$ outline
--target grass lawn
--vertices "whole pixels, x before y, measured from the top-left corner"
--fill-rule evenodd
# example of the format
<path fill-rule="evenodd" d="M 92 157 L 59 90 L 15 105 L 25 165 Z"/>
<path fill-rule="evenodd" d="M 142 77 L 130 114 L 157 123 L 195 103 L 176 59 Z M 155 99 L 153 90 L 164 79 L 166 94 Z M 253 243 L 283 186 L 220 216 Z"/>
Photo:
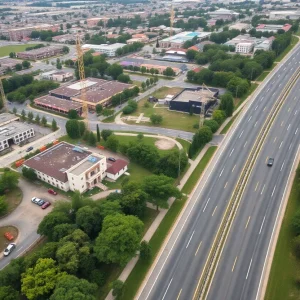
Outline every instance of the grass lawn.
<path fill-rule="evenodd" d="M 8 244 L 14 241 L 18 235 L 18 229 L 16 227 L 12 226 L 3 226 L 5 227 L 0 227 L 0 252 L 1 252 L 6 248 Z M 14 237 L 14 240 L 12 241 L 7 240 L 4 236 L 4 234 L 7 232 L 11 233 Z"/>
<path fill-rule="evenodd" d="M 137 85 L 135 86 L 141 87 L 142 82 L 141 81 L 133 80 L 132 79 L 132 84 Z"/>
<path fill-rule="evenodd" d="M 182 192 L 186 194 L 190 194 L 197 183 L 203 172 L 205 168 L 209 162 L 213 155 L 217 149 L 217 146 L 210 146 L 202 158 L 193 172 L 186 183 L 185 184 L 182 189 Z"/>
<path fill-rule="evenodd" d="M 181 200 L 176 200 L 170 208 L 156 231 L 149 242 L 151 249 L 152 254 L 152 258 L 148 261 L 139 260 L 127 279 L 125 283 L 125 290 L 123 295 L 122 300 L 133 300 L 139 288 L 152 264 L 160 249 L 166 237 L 169 232 L 185 204 L 187 199 L 186 197 Z M 210 147 L 205 155 L 200 162 L 202 168 L 202 172 L 208 163 L 210 158 L 217 147 L 215 145 L 214 147 Z M 208 159 L 207 153 L 210 153 Z M 193 183 L 196 184 L 198 179 Z M 216 148 L 212 150 L 211 148 Z M 193 188 L 194 186 L 190 187 Z"/>
<path fill-rule="evenodd" d="M 262 81 L 268 76 L 270 72 L 264 72 L 255 80 L 258 81 Z"/>
<path fill-rule="evenodd" d="M 101 122 L 106 123 L 113 123 L 115 119 L 115 117 L 117 116 L 113 115 L 111 116 L 110 116 L 102 120 Z"/>
<path fill-rule="evenodd" d="M 299 278 L 300 262 L 294 255 L 292 250 L 293 246 L 292 241 L 295 236 L 291 227 L 291 221 L 295 213 L 300 207 L 299 202 L 300 192 L 300 188 L 296 178 L 294 181 L 282 223 L 276 247 L 273 260 L 265 296 L 265 300 L 293 300 L 300 299 L 300 288 L 295 279 Z"/>
<path fill-rule="evenodd" d="M 295 36 L 292 36 L 292 40 L 290 45 L 275 59 L 275 62 L 280 62 L 285 56 L 285 55 L 289 53 L 298 42 L 299 39 Z"/>
<path fill-rule="evenodd" d="M 6 194 L 5 195 L 5 200 L 8 204 L 8 209 L 6 215 L 9 214 L 16 209 L 19 204 L 21 203 L 23 195 L 21 189 L 18 187 L 16 187 L 16 189 L 10 191 Z"/>
<path fill-rule="evenodd" d="M 11 45 L 0 47 L 0 57 L 7 56 L 8 56 L 10 52 L 18 52 L 25 51 L 26 48 L 35 46 L 38 44 L 27 44 L 23 45 Z"/>
<path fill-rule="evenodd" d="M 191 143 L 185 140 L 180 138 L 176 138 L 177 141 L 182 145 L 184 150 L 185 150 L 186 153 L 188 153 L 189 148 L 191 144 Z"/>

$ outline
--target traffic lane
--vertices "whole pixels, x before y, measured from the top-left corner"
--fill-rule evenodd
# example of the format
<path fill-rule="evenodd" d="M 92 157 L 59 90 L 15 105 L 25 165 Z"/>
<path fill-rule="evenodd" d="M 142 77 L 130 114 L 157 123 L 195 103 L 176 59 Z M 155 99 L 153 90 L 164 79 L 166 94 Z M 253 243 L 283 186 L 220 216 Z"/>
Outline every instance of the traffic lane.
<path fill-rule="evenodd" d="M 195 277 L 191 271 L 192 267 L 189 269 L 189 276 L 184 276 L 181 272 L 177 272 L 176 269 L 181 270 L 187 265 L 191 265 L 191 261 L 192 257 L 191 253 L 185 252 L 183 252 L 184 245 L 179 253 L 175 253 L 176 258 L 176 263 L 179 266 L 175 267 L 172 263 L 172 272 L 166 271 L 166 272 L 172 280 L 172 285 L 175 291 L 170 290 L 170 292 L 166 295 L 166 299 L 170 298 L 175 297 L 177 293 L 176 289 L 180 289 L 181 295 L 185 298 L 189 298 L 189 295 L 185 295 L 179 286 L 184 286 L 184 281 L 189 281 L 187 277 Z M 191 227 L 192 234 L 190 235 L 193 239 L 190 248 L 192 253 L 194 251 L 193 244 L 197 247 L 199 247 L 199 244 L 202 243 L 204 247 L 202 247 L 204 251 L 205 244 L 207 248 L 209 246 L 201 239 L 202 229 L 197 236 L 198 231 L 195 231 L 195 226 Z M 184 253 L 184 258 L 179 265 L 178 263 L 178 255 L 182 255 Z M 202 264 L 198 263 L 196 264 L 198 267 L 202 267 L 203 261 Z M 203 218 L 202 220 L 204 224 L 207 224 L 207 221 Z M 215 211 L 217 207 L 217 204 L 214 209 L 213 207 L 211 208 Z M 180 244 L 185 245 L 186 241 L 184 241 Z M 225 196 L 225 198 L 229 198 L 231 194 L 231 192 L 228 197 Z M 163 293 L 164 288 L 159 292 Z M 153 296 L 157 299 L 157 294 Z M 188 233 L 185 238 L 189 237 Z M 200 238 L 196 238 L 199 234 Z M 166 284 L 170 281 L 166 280 Z M 207 229 L 206 232 L 210 232 Z M 218 194 L 220 192 L 216 191 Z M 220 219 L 222 216 L 220 214 Z M 224 196 L 224 192 L 223 194 L 222 196 Z M 195 271 L 198 272 L 198 270 Z"/>
<path fill-rule="evenodd" d="M 224 276 L 224 274 L 230 274 L 230 265 L 223 261 L 231 256 L 232 266 L 232 269 L 236 263 L 238 265 L 243 259 L 237 250 L 235 254 L 231 253 L 231 249 L 241 249 L 241 244 L 245 244 L 244 238 L 243 234 L 248 234 L 249 231 L 244 231 L 242 224 L 248 225 L 249 218 L 251 215 L 251 221 L 256 220 L 254 212 L 257 209 L 261 212 L 265 210 L 263 206 L 266 201 L 261 202 L 259 198 L 261 198 L 267 188 L 271 189 L 271 196 L 273 197 L 277 188 L 276 184 L 272 184 L 276 178 L 274 179 L 282 170 L 284 165 L 283 164 L 287 162 L 283 154 L 288 153 L 290 147 L 291 139 L 294 139 L 294 134 L 290 135 L 284 135 L 288 127 L 281 127 L 282 118 L 277 120 L 277 127 L 272 128 L 273 132 L 270 136 L 269 139 L 271 146 L 265 148 L 261 156 L 261 160 L 257 162 L 256 168 L 252 174 L 259 174 L 261 178 L 251 178 L 249 186 L 246 191 L 244 199 L 257 199 L 253 201 L 246 201 L 242 202 L 238 214 L 238 218 L 236 218 L 230 235 L 228 239 L 228 244 L 225 248 L 223 260 L 220 264 L 220 271 L 216 273 L 216 277 L 214 282 L 218 282 L 217 287 L 213 286 L 210 299 L 218 299 L 220 292 L 229 289 L 229 282 L 236 282 L 229 276 Z M 267 168 L 266 165 L 265 156 L 277 150 L 279 158 L 275 160 L 276 166 L 278 170 Z M 273 141 L 278 134 L 279 133 L 287 138 L 283 141 L 284 146 L 281 146 L 282 142 L 278 142 L 275 150 Z M 281 112 L 282 117 L 289 117 L 285 107 Z M 299 122 L 294 122 L 294 127 L 290 129 L 292 133 L 299 126 Z M 263 224 L 265 216 L 264 214 L 260 223 L 258 220 L 258 224 Z M 260 182 L 260 187 L 257 189 L 257 182 Z M 233 288 L 234 294 L 236 293 L 236 288 Z M 297 107 L 296 101 L 294 107 Z M 258 208 L 255 207 L 257 203 Z M 231 295 L 227 298 L 230 299 Z"/>
<path fill-rule="evenodd" d="M 164 284 L 165 286 L 162 288 L 158 290 L 160 290 L 160 294 L 163 293 L 164 290 L 166 290 L 168 283 L 168 280 L 162 281 L 166 284 Z M 168 274 L 170 278 L 171 276 L 174 281 L 174 278 L 172 276 L 173 273 L 171 272 L 166 271 L 166 274 Z M 272 103 L 269 103 L 272 101 L 268 101 L 269 105 L 272 105 Z M 261 119 L 263 123 L 264 120 L 264 117 Z M 249 127 L 252 133 L 253 131 L 251 130 L 252 126 L 250 127 Z M 172 267 L 174 270 L 174 266 L 172 263 Z M 152 297 L 155 298 L 157 298 L 157 296 Z M 255 110 L 258 108 L 256 107 L 254 110 Z M 177 271 L 176 276 L 178 273 Z M 177 255 L 176 257 L 178 258 Z M 180 279 L 179 282 L 181 281 Z M 182 251 L 181 252 L 182 254 Z"/>

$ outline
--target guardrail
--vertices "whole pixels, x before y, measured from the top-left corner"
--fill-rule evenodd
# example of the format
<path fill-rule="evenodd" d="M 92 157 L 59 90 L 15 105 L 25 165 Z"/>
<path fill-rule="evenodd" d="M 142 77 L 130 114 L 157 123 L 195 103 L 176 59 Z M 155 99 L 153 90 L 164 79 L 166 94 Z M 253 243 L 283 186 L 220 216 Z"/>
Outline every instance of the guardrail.
<path fill-rule="evenodd" d="M 229 202 L 224 214 L 220 225 L 212 245 L 205 264 L 193 297 L 194 300 L 202 299 L 206 299 L 223 250 L 224 249 L 226 240 L 237 211 L 248 181 L 258 156 L 274 121 L 287 97 L 290 91 L 300 76 L 300 66 L 292 76 L 288 83 L 286 85 L 276 101 L 260 131 L 247 159 Z"/>

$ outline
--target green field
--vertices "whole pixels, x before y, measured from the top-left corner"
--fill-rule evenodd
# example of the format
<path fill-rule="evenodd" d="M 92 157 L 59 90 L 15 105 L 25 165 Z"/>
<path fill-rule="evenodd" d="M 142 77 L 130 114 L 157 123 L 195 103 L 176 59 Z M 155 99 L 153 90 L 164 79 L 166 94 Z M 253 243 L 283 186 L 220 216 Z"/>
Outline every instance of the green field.
<path fill-rule="evenodd" d="M 299 181 L 295 178 L 289 198 L 284 217 L 282 223 L 275 251 L 270 274 L 267 288 L 265 296 L 265 300 L 293 300 L 300 299 L 300 290 L 299 283 L 297 285 L 297 279 L 299 281 L 300 261 L 295 256 L 293 252 L 293 240 L 295 235 L 291 227 L 292 219 L 296 211 L 300 209 L 299 198 L 300 200 L 300 190 Z"/>
<path fill-rule="evenodd" d="M 0 57 L 7 56 L 8 56 L 10 52 L 20 52 L 25 51 L 26 48 L 35 46 L 38 44 L 26 44 L 22 45 L 11 45 L 0 47 Z"/>

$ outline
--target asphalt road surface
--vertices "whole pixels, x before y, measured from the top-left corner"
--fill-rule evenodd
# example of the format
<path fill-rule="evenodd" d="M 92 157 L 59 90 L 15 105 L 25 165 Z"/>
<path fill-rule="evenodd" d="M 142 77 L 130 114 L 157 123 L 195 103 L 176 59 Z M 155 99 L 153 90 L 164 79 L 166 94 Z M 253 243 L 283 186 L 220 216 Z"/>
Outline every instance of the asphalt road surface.
<path fill-rule="evenodd" d="M 226 138 L 218 151 L 184 212 L 176 225 L 144 287 L 139 295 L 139 300 L 156 299 L 192 299 L 204 265 L 221 219 L 244 164 L 260 130 L 278 96 L 299 65 L 300 57 L 300 49 L 299 44 L 290 56 L 264 85 L 251 103 L 249 109 L 243 111 L 240 120 Z M 273 226 L 300 139 L 298 127 L 300 110 L 299 105 L 300 100 L 298 96 L 300 85 L 299 79 L 288 97 L 274 123 L 255 166 L 235 219 L 234 225 L 228 238 L 208 296 L 209 299 L 255 299 L 266 254 Z M 275 157 L 275 164 L 271 169 L 266 164 L 267 157 Z"/>

